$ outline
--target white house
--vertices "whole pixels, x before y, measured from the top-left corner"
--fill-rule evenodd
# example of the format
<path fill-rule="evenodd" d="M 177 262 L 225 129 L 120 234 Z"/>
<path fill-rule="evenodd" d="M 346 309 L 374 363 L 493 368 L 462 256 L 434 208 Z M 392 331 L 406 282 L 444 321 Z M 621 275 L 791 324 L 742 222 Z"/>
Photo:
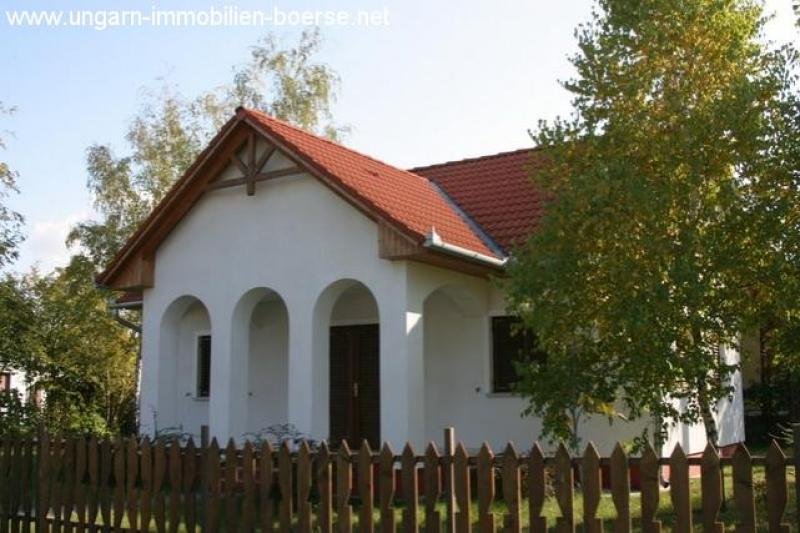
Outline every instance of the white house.
<path fill-rule="evenodd" d="M 525 176 L 537 159 L 534 150 L 524 150 L 404 171 L 255 111 L 239 109 L 97 280 L 107 287 L 140 293 L 143 309 L 143 358 L 140 408 L 143 433 L 174 426 L 196 434 L 203 424 L 219 439 L 237 438 L 277 423 L 290 423 L 311 437 L 422 444 L 441 439 L 442 427 L 453 426 L 468 447 L 487 441 L 498 446 L 510 440 L 526 447 L 540 435 L 539 421 L 519 416 L 524 402 L 507 391 L 522 338 L 510 336 L 503 295 L 489 278 L 501 274 L 515 241 L 529 233 L 541 209 L 540 197 Z M 600 418 L 585 423 L 583 436 L 607 450 L 611 443 L 638 435 L 646 421 L 612 425 Z M 744 440 L 740 387 L 732 401 L 719 406 L 723 445 Z M 704 447 L 703 428 L 678 427 L 671 437 L 695 453 Z"/>
<path fill-rule="evenodd" d="M 44 398 L 44 391 L 36 387 L 32 380 L 25 372 L 9 367 L 0 368 L 0 394 L 15 392 L 24 403 L 33 400 L 39 405 L 43 404 Z"/>

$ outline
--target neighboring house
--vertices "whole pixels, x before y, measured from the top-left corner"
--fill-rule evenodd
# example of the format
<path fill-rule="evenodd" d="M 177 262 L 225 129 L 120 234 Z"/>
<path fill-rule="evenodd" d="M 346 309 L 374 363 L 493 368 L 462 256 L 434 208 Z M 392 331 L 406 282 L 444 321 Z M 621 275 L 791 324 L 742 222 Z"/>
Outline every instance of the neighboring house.
<path fill-rule="evenodd" d="M 16 392 L 24 403 L 33 400 L 40 406 L 44 403 L 44 391 L 36 386 L 27 376 L 25 372 L 20 371 L 10 368 L 4 368 L 0 373 L 0 393 L 5 393 Z"/>
<path fill-rule="evenodd" d="M 543 203 L 526 176 L 536 165 L 536 151 L 524 150 L 404 171 L 254 111 L 239 108 L 97 280 L 107 287 L 141 293 L 143 312 L 143 347 L 140 409 L 143 433 L 174 426 L 197 435 L 204 424 L 217 439 L 237 438 L 277 423 L 290 423 L 314 438 L 387 441 L 394 443 L 440 441 L 444 426 L 455 426 L 458 438 L 471 448 L 486 440 L 497 446 L 511 440 L 526 448 L 540 435 L 540 421 L 519 416 L 524 402 L 508 392 L 514 379 L 513 357 L 517 357 L 526 340 L 510 333 L 514 322 L 506 313 L 503 294 L 489 278 L 501 274 L 514 245 L 532 231 Z M 598 417 L 582 425 L 581 434 L 607 451 L 613 442 L 632 438 L 651 422 L 614 423 Z M 744 440 L 739 386 L 732 402 L 722 402 L 720 413 L 722 444 Z M 672 435 L 694 453 L 705 446 L 702 427 L 677 427 Z M 724 352 L 733 361 L 738 354 Z"/>

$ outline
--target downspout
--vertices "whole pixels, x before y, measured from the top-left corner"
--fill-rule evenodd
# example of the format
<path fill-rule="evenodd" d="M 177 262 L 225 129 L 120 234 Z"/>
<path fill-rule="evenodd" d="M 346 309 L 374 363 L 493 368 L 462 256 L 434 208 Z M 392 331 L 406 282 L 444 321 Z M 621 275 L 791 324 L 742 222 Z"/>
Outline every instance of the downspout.
<path fill-rule="evenodd" d="M 141 421 L 141 373 L 142 351 L 142 341 L 141 336 L 142 330 L 142 326 L 128 320 L 121 316 L 120 312 L 121 306 L 115 305 L 110 298 L 106 307 L 114 320 L 125 328 L 129 329 L 139 336 L 135 366 L 135 388 L 136 406 L 135 421 L 137 432 Z"/>
<path fill-rule="evenodd" d="M 499 259 L 494 257 L 476 252 L 472 250 L 455 245 L 445 243 L 433 227 L 422 245 L 426 248 L 442 252 L 451 255 L 467 259 L 477 263 L 488 265 L 497 268 L 501 268 L 506 265 L 508 258 Z"/>

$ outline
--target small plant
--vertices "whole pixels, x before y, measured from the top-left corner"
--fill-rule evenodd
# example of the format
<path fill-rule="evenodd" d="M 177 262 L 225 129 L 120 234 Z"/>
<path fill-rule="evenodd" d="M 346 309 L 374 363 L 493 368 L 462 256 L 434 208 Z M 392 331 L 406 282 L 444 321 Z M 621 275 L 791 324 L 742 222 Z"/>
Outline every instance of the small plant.
<path fill-rule="evenodd" d="M 250 432 L 243 434 L 243 438 L 251 442 L 256 446 L 260 446 L 267 442 L 277 447 L 286 441 L 292 449 L 296 449 L 302 442 L 306 442 L 312 450 L 317 448 L 318 444 L 314 439 L 298 430 L 294 424 L 288 423 L 283 424 L 274 424 L 255 432 Z"/>
<path fill-rule="evenodd" d="M 792 425 L 782 424 L 777 424 L 777 432 L 769 435 L 785 446 L 790 447 L 794 447 L 794 430 Z"/>
<path fill-rule="evenodd" d="M 158 424 L 158 412 L 156 409 L 152 409 L 154 424 L 154 435 L 153 439 L 154 443 L 163 442 L 164 444 L 168 444 L 177 439 L 180 444 L 183 445 L 187 444 L 190 438 L 197 438 L 197 436 L 185 431 L 182 425 L 174 426 L 169 426 L 160 428 Z"/>
<path fill-rule="evenodd" d="M 162 442 L 167 445 L 177 439 L 180 444 L 184 445 L 188 442 L 190 438 L 195 438 L 196 436 L 183 430 L 183 426 L 175 426 L 162 428 L 156 430 L 153 439 L 154 443 Z"/>

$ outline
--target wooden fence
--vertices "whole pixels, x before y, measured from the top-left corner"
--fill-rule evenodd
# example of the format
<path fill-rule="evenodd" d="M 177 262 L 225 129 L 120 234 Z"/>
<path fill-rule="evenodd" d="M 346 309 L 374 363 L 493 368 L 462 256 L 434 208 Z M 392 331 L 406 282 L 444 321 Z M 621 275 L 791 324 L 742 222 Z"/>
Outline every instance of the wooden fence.
<path fill-rule="evenodd" d="M 340 532 L 407 531 L 458 532 L 507 530 L 515 533 L 524 530 L 570 532 L 576 530 L 576 491 L 581 492 L 580 514 L 585 532 L 602 532 L 603 524 L 597 513 L 603 499 L 613 501 L 613 532 L 624 533 L 636 528 L 648 532 L 661 531 L 658 512 L 664 474 L 669 473 L 670 521 L 675 532 L 693 531 L 692 491 L 700 493 L 700 510 L 693 518 L 706 533 L 724 531 L 719 512 L 723 503 L 722 468 L 733 474 L 732 497 L 727 503 L 735 508 L 736 531 L 789 532 L 784 515 L 788 499 L 787 467 L 792 464 L 774 442 L 765 457 L 752 457 L 743 445 L 730 458 L 721 458 L 711 446 L 701 457 L 687 457 L 679 446 L 669 458 L 658 458 L 651 448 L 638 457 L 628 457 L 619 445 L 609 458 L 601 458 L 591 444 L 581 458 L 572 458 L 563 446 L 547 458 L 537 444 L 523 455 L 510 443 L 498 456 L 486 445 L 472 455 L 460 444 L 452 454 L 441 454 L 433 443 L 419 456 L 408 444 L 398 456 L 388 444 L 376 453 L 365 442 L 357 452 L 342 444 L 334 451 L 323 443 L 313 451 L 305 442 L 293 450 L 286 443 L 275 450 L 271 445 L 219 448 L 215 440 L 207 447 L 133 439 L 110 441 L 51 438 L 45 434 L 40 440 L 0 440 L 0 533 L 38 531 L 78 532 L 91 531 L 259 531 Z M 753 469 L 764 469 L 766 513 L 757 513 Z M 632 516 L 631 470 L 636 470 L 640 487 L 637 517 Z M 548 521 L 543 510 L 555 500 L 558 512 Z M 690 480 L 690 467 L 700 466 L 701 480 Z"/>

